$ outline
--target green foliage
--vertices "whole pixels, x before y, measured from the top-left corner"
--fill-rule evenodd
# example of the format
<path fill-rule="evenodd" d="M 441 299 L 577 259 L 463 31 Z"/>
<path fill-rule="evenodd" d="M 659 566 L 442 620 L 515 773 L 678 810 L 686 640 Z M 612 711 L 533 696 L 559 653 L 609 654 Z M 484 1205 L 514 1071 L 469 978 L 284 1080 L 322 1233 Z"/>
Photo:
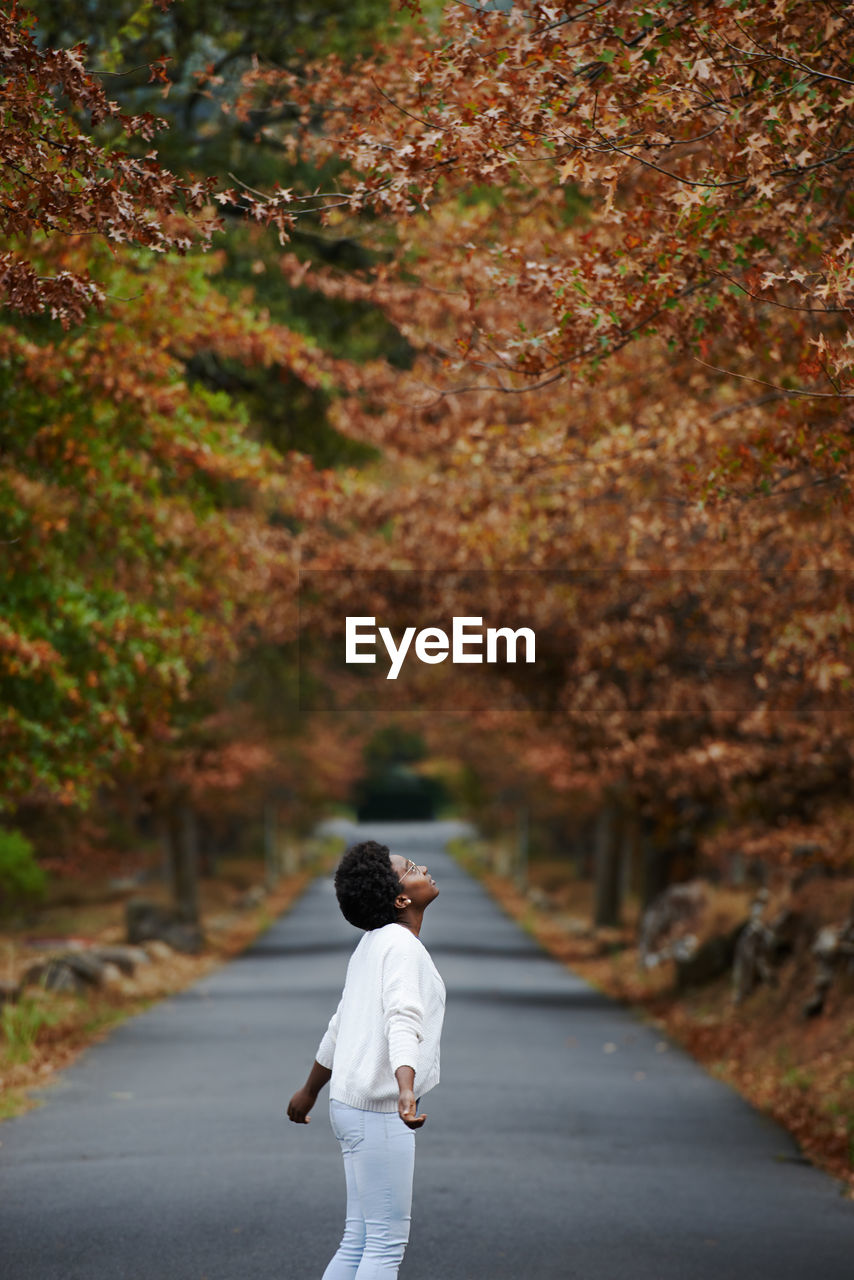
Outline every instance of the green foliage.
<path fill-rule="evenodd" d="M 204 351 L 188 362 L 187 373 L 195 390 L 202 395 L 205 387 L 221 387 L 226 391 L 230 404 L 246 418 L 249 432 L 284 456 L 296 451 L 312 458 L 318 467 L 359 466 L 375 459 L 379 452 L 370 446 L 348 438 L 333 428 L 328 420 L 327 411 L 332 396 L 321 388 L 309 386 L 287 370 L 264 367 L 248 368 L 244 363 Z"/>
<path fill-rule="evenodd" d="M 370 769 L 382 769 L 393 764 L 411 764 L 423 760 L 427 754 L 427 748 L 422 735 L 416 731 L 408 730 L 397 724 L 391 724 L 376 732 L 365 748 L 365 761 Z"/>
<path fill-rule="evenodd" d="M 244 119 L 228 111 L 228 103 L 238 94 L 241 78 L 257 55 L 262 64 L 298 68 L 310 59 L 334 53 L 350 58 L 401 21 L 387 0 L 324 0 L 323 6 L 284 0 L 246 5 L 240 0 L 181 0 L 164 9 L 149 0 L 33 0 L 29 7 L 38 15 L 41 41 L 54 48 L 86 41 L 91 69 L 103 75 L 110 94 L 129 112 L 149 111 L 170 119 L 173 127 L 157 148 L 168 165 L 190 164 L 197 171 L 223 175 L 230 169 L 255 186 L 281 173 L 282 152 L 266 132 L 271 124 L 291 118 L 288 103 L 273 104 Z M 151 77 L 149 65 L 160 62 L 164 71 L 164 80 Z"/>
<path fill-rule="evenodd" d="M 329 299 L 309 288 L 287 284 L 279 267 L 281 250 L 272 232 L 236 223 L 228 226 L 222 267 L 215 279 L 216 287 L 237 306 L 246 306 L 247 298 L 274 323 L 288 327 L 334 357 L 359 362 L 382 357 L 398 368 L 409 368 L 414 352 L 402 334 L 387 320 L 379 308 L 357 300 Z M 246 412 L 254 436 L 284 455 L 293 450 L 311 457 L 318 467 L 364 466 L 378 459 L 378 450 L 363 442 L 350 439 L 331 426 L 329 412 L 334 390 L 310 385 L 273 367 L 251 369 L 207 354 L 188 365 L 188 376 L 212 387 L 223 387 Z M 338 269 L 370 268 L 377 257 L 352 240 L 302 232 L 295 234 L 293 248 L 299 258 L 317 260 Z"/>
<path fill-rule="evenodd" d="M 384 816 L 391 820 L 408 817 L 415 819 L 435 816 L 447 800 L 447 792 L 441 779 L 421 774 L 411 767 L 424 760 L 427 755 L 427 747 L 420 733 L 393 723 L 379 730 L 369 741 L 364 752 L 366 775 L 355 785 L 354 796 L 360 820 L 381 820 Z"/>
<path fill-rule="evenodd" d="M 43 897 L 47 886 L 46 872 L 35 861 L 33 847 L 29 840 L 19 831 L 0 828 L 0 914 L 22 904 L 35 901 Z"/>
<path fill-rule="evenodd" d="M 187 386 L 179 355 L 221 342 L 249 363 L 266 355 L 253 312 L 226 304 L 208 282 L 215 258 L 160 261 L 140 293 L 140 276 L 148 262 L 141 253 L 126 250 L 116 259 L 90 245 L 81 248 L 116 301 L 107 313 L 63 335 L 46 318 L 0 327 L 0 449 L 0 536 L 6 544 L 0 647 L 0 775 L 5 802 L 38 788 L 66 800 L 81 799 L 118 763 L 141 753 L 141 743 L 187 693 L 194 669 L 237 641 L 240 615 L 263 585 L 262 559 L 244 550 L 246 530 L 236 524 L 253 506 L 264 526 L 259 490 L 275 472 L 277 459 L 250 438 L 245 411 L 223 390 Z M 46 253 L 44 271 L 56 268 Z"/>

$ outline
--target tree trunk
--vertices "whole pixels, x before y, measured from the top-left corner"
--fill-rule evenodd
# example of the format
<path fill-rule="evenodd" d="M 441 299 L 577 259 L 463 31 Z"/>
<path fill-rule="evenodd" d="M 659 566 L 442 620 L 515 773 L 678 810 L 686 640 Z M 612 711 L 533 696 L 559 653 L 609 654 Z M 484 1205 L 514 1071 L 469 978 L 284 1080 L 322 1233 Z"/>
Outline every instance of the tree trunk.
<path fill-rule="evenodd" d="M 528 879 L 529 845 L 530 835 L 529 829 L 530 823 L 530 816 L 527 804 L 521 803 L 517 809 L 516 873 L 515 878 L 517 886 L 523 890 L 527 887 Z"/>
<path fill-rule="evenodd" d="M 640 817 L 634 809 L 625 815 L 622 843 L 622 888 L 624 897 L 630 894 L 641 897 L 643 885 L 643 862 L 641 836 L 643 831 Z"/>
<path fill-rule="evenodd" d="M 198 856 L 199 874 L 204 877 L 212 878 L 216 875 L 218 850 L 217 833 L 217 827 L 209 820 L 205 820 L 204 816 L 197 816 L 198 836 Z"/>
<path fill-rule="evenodd" d="M 621 852 L 622 816 L 619 804 L 614 798 L 607 800 L 598 817 L 595 840 L 594 889 L 594 925 L 610 927 L 620 925 L 621 885 Z"/>
<path fill-rule="evenodd" d="M 574 864 L 575 875 L 578 880 L 586 880 L 592 878 L 595 859 L 596 819 L 586 817 L 581 820 L 576 828 L 572 837 L 572 856 Z"/>
<path fill-rule="evenodd" d="M 280 862 L 278 854 L 278 828 L 276 808 L 272 800 L 268 799 L 264 805 L 264 848 L 265 880 L 267 889 L 272 890 L 280 874 Z"/>
<path fill-rule="evenodd" d="M 187 802 L 178 802 L 170 812 L 167 819 L 167 843 L 170 879 L 174 904 L 184 921 L 189 924 L 198 924 L 200 916 L 199 900 L 198 851 L 198 832 L 195 812 Z"/>

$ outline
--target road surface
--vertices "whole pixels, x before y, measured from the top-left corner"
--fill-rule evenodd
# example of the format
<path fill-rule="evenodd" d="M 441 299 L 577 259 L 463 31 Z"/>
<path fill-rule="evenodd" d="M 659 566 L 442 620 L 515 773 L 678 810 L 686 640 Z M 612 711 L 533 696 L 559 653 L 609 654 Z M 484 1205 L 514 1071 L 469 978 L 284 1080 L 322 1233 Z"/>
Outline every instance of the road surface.
<path fill-rule="evenodd" d="M 429 1119 L 418 1134 L 412 1233 L 400 1280 L 807 1280 L 850 1280 L 854 1272 L 854 1207 L 833 1180 L 800 1161 L 792 1139 L 631 1014 L 613 1005 L 544 954 L 441 850 L 450 828 L 438 823 L 364 830 L 428 866 L 442 888 L 421 932 L 449 988 L 439 1086 L 423 1103 Z M 343 1225 L 344 1185 L 338 1147 L 329 1129 L 325 1096 L 305 1128 L 284 1119 L 286 1100 L 303 1081 L 341 988 L 348 956 L 360 936 L 338 914 L 331 881 L 323 879 L 245 955 L 118 1029 L 46 1090 L 42 1108 L 0 1126 L 0 1275 L 5 1280 L 319 1280 Z"/>

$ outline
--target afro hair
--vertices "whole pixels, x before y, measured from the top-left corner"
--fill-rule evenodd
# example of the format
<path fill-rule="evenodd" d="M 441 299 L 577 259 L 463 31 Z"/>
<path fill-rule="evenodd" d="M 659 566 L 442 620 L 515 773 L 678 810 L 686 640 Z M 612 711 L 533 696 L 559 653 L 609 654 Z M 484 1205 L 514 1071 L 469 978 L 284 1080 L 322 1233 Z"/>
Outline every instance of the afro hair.
<path fill-rule="evenodd" d="M 342 913 L 349 923 L 363 930 L 372 930 L 393 922 L 398 918 L 394 900 L 402 890 L 400 882 L 392 867 L 389 848 L 370 839 L 352 846 L 342 857 L 335 874 L 335 890 Z"/>

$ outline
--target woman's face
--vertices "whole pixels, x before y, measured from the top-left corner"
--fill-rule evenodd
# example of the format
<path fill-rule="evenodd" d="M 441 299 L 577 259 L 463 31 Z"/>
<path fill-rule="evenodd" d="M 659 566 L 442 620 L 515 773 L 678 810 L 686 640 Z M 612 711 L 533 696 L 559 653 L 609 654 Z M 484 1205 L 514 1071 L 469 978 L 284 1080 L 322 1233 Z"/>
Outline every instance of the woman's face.
<path fill-rule="evenodd" d="M 390 857 L 391 864 L 401 883 L 402 890 L 415 907 L 423 909 L 438 896 L 439 890 L 434 879 L 429 874 L 426 866 L 417 864 L 401 855 L 393 854 Z"/>

